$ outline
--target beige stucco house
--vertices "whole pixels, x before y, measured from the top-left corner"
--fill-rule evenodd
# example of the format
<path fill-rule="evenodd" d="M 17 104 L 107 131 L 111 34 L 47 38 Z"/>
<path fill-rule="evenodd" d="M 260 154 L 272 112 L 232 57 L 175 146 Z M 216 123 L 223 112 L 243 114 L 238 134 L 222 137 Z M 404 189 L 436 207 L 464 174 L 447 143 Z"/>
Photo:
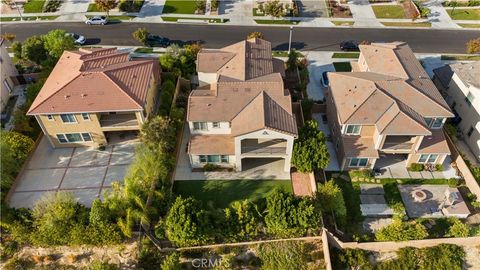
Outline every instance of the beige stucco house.
<path fill-rule="evenodd" d="M 160 79 L 160 68 L 157 60 L 131 60 L 128 52 L 118 52 L 116 48 L 88 49 L 82 48 L 76 51 L 65 51 L 61 57 L 28 111 L 28 115 L 35 116 L 44 133 L 53 147 L 94 146 L 100 146 L 108 144 L 109 135 L 113 135 L 128 131 L 138 131 L 147 117 L 153 113 L 157 106 L 158 96 L 157 89 Z"/>
<path fill-rule="evenodd" d="M 244 41 L 216 50 L 200 50 L 197 59 L 197 67 L 199 86 L 191 92 L 189 97 L 187 117 L 191 136 L 187 147 L 192 168 L 200 168 L 209 163 L 225 167 L 232 167 L 239 171 L 242 171 L 242 164 L 250 159 L 284 159 L 284 171 L 289 171 L 294 139 L 297 135 L 297 127 L 295 117 L 292 111 L 291 97 L 289 91 L 284 86 L 283 78 L 285 74 L 284 62 L 278 59 L 272 58 L 271 44 L 267 41 L 255 38 Z"/>
<path fill-rule="evenodd" d="M 406 43 L 395 42 L 393 43 L 374 43 L 370 45 L 360 45 L 360 56 L 358 60 L 352 62 L 352 72 L 334 72 L 328 73 L 330 84 L 326 95 L 327 109 L 327 116 L 337 154 L 338 161 L 342 170 L 365 168 L 374 168 L 377 163 L 383 165 L 400 160 L 408 167 L 413 163 L 434 164 L 442 164 L 450 152 L 443 133 L 442 128 L 447 118 L 454 117 L 448 106 L 431 80 Z"/>
<path fill-rule="evenodd" d="M 2 83 L 1 81 L 0 111 L 3 111 L 4 107 L 6 104 L 15 85 L 14 81 L 11 79 L 18 75 L 18 72 L 10 57 L 6 48 L 4 39 L 0 39 L 0 63 L 1 77 Z"/>
<path fill-rule="evenodd" d="M 445 66 L 434 70 L 434 81 L 437 86 L 444 94 L 448 103 L 454 112 L 456 116 L 453 122 L 457 124 L 457 128 L 462 135 L 463 139 L 474 155 L 476 159 L 480 162 L 480 61 L 466 63 L 457 63 Z"/>

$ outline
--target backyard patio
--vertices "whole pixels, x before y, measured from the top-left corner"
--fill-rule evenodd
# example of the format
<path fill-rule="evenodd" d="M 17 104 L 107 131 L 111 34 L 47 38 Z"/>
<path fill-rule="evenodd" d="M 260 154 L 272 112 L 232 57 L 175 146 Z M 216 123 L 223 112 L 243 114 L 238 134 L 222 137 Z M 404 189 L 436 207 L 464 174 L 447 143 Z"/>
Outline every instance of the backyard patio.
<path fill-rule="evenodd" d="M 377 171 L 375 178 L 386 178 L 409 179 L 441 179 L 460 178 L 457 174 L 456 169 L 451 166 L 451 159 L 447 156 L 443 164 L 444 170 L 442 171 L 423 171 L 417 172 L 413 171 L 409 171 L 406 166 L 406 159 L 400 155 L 389 155 L 385 156 L 381 156 L 377 161 L 374 166 Z"/>

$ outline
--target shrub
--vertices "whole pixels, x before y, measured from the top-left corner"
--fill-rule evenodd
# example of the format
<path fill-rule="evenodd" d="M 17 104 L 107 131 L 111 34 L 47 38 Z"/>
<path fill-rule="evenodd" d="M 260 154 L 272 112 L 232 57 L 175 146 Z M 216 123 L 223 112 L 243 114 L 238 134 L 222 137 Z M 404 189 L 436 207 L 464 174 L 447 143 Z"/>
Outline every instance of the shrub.
<path fill-rule="evenodd" d="M 425 239 L 428 235 L 426 228 L 422 224 L 416 223 L 404 222 L 399 219 L 394 219 L 393 223 L 381 229 L 376 233 L 375 237 L 377 241 L 399 241 L 414 240 L 418 240 Z"/>
<path fill-rule="evenodd" d="M 346 221 L 347 211 L 345 203 L 341 189 L 337 186 L 333 180 L 332 181 L 328 181 L 324 184 L 318 186 L 316 197 L 316 202 L 320 205 L 320 209 L 326 214 L 328 214 L 334 211 L 337 222 L 342 226 L 346 225 Z"/>
<path fill-rule="evenodd" d="M 63 3 L 59 0 L 48 0 L 47 3 L 44 8 L 44 12 L 56 12 L 61 5 Z"/>
<path fill-rule="evenodd" d="M 179 270 L 181 269 L 180 264 L 180 257 L 178 253 L 174 252 L 175 253 L 172 253 L 165 258 L 161 265 L 161 269 L 164 270 Z"/>
<path fill-rule="evenodd" d="M 220 169 L 220 166 L 216 165 L 217 164 L 208 163 L 203 166 L 203 170 L 207 172 L 212 171 L 216 171 Z"/>
<path fill-rule="evenodd" d="M 144 45 L 146 45 L 146 42 L 149 35 L 150 34 L 146 28 L 138 28 L 137 30 L 132 33 L 133 38 L 138 41 Z"/>
<path fill-rule="evenodd" d="M 264 37 L 264 36 L 261 32 L 255 31 L 256 32 L 252 32 L 248 34 L 247 39 L 256 38 L 258 38 L 263 39 Z"/>
<path fill-rule="evenodd" d="M 326 144 L 326 138 L 323 132 L 318 129 L 318 122 L 311 120 L 306 122 L 299 132 L 299 138 L 295 140 L 292 158 L 292 165 L 301 172 L 312 172 L 317 169 L 321 169 L 327 167 L 330 157 Z"/>
<path fill-rule="evenodd" d="M 296 241 L 283 241 L 285 242 L 270 243 L 260 244 L 257 248 L 257 255 L 261 261 L 261 269 L 270 270 L 277 270 L 281 269 L 288 270 L 297 270 L 307 269 L 308 255 L 308 250 L 305 243 L 300 243 Z"/>
<path fill-rule="evenodd" d="M 424 169 L 424 165 L 422 164 L 416 163 L 412 163 L 408 169 L 410 171 L 418 172 L 419 171 L 423 171 Z"/>
<path fill-rule="evenodd" d="M 8 260 L 3 267 L 4 270 L 10 270 L 27 269 L 31 269 L 33 268 L 35 264 L 34 262 L 30 260 L 17 257 L 15 257 Z"/>
<path fill-rule="evenodd" d="M 206 1 L 204 0 L 196 0 L 195 3 L 196 10 L 200 12 L 201 13 L 205 13 L 206 7 Z"/>
<path fill-rule="evenodd" d="M 480 38 L 476 38 L 478 39 L 475 39 L 468 41 L 466 45 L 467 47 L 467 53 L 471 54 L 480 53 Z"/>
<path fill-rule="evenodd" d="M 88 270 L 115 270 L 119 269 L 117 265 L 111 264 L 110 263 L 98 260 L 93 260 L 88 267 Z"/>
<path fill-rule="evenodd" d="M 130 12 L 134 13 L 135 12 L 139 12 L 144 3 L 144 0 L 121 0 L 119 3 L 119 10 L 125 12 Z"/>
<path fill-rule="evenodd" d="M 259 231 L 259 226 L 260 221 L 254 205 L 247 200 L 242 201 L 237 201 L 233 202 L 229 208 L 224 209 L 224 216 L 222 221 L 219 225 L 220 231 L 229 240 L 234 240 L 239 241 L 246 240 L 250 240 L 254 238 L 258 235 Z"/>
<path fill-rule="evenodd" d="M 373 170 L 369 169 L 359 169 L 357 170 L 350 170 L 349 173 L 350 178 L 358 178 L 371 179 L 374 177 Z"/>
<path fill-rule="evenodd" d="M 447 235 L 453 237 L 468 237 L 469 235 L 469 229 L 468 225 L 467 225 L 462 222 L 457 218 L 455 218 L 452 225 L 450 227 Z"/>
<path fill-rule="evenodd" d="M 444 171 L 444 167 L 443 164 L 436 164 L 435 167 L 436 171 Z"/>

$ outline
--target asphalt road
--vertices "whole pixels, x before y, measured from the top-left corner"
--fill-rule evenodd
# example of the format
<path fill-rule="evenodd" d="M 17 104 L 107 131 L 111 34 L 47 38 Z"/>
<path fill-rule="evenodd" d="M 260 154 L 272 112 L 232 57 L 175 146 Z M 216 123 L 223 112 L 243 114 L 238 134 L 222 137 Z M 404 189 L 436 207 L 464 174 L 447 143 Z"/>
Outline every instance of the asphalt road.
<path fill-rule="evenodd" d="M 217 48 L 242 40 L 251 32 L 258 31 L 262 32 L 267 40 L 271 41 L 274 49 L 288 49 L 289 27 L 247 26 L 207 25 L 165 24 L 133 23 L 120 23 L 101 26 L 89 26 L 79 22 L 59 23 L 35 23 L 1 24 L 1 31 L 16 34 L 18 40 L 23 40 L 32 35 L 43 34 L 53 29 L 60 28 L 83 35 L 88 39 L 88 44 L 93 45 L 99 44 L 106 45 L 128 46 L 141 45 L 133 39 L 131 33 L 141 27 L 147 28 L 151 33 L 161 35 L 174 40 L 194 40 L 203 42 L 206 47 Z M 292 41 L 293 47 L 299 50 L 309 50 L 332 51 L 338 50 L 338 44 L 345 40 L 361 40 L 386 42 L 395 41 L 407 41 L 416 53 L 465 53 L 465 43 L 469 40 L 480 37 L 480 31 L 420 29 L 398 29 L 320 28 L 294 27 Z"/>

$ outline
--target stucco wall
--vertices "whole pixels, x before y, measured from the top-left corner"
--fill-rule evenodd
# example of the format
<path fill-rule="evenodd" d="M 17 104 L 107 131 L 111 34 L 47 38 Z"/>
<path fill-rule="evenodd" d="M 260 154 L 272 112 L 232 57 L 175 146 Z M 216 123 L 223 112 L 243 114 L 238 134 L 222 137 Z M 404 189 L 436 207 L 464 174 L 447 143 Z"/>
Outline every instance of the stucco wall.
<path fill-rule="evenodd" d="M 199 155 L 190 155 L 190 161 L 193 168 L 201 168 L 207 163 L 201 163 L 199 159 Z M 211 163 L 223 167 L 235 167 L 236 162 L 236 158 L 235 155 L 229 155 L 229 163 Z"/>
<path fill-rule="evenodd" d="M 187 123 L 189 124 L 190 134 L 194 135 L 201 134 L 206 134 L 204 135 L 211 134 L 231 134 L 230 122 L 219 122 L 220 127 L 219 125 L 218 129 L 213 127 L 213 122 L 206 122 L 207 124 L 207 130 L 194 130 L 194 126 L 192 122 Z"/>
<path fill-rule="evenodd" d="M 18 72 L 15 67 L 12 61 L 4 44 L 2 44 L 0 50 L 1 65 L 0 69 L 1 73 L 1 80 L 0 85 L 1 83 L 0 111 L 3 110 L 4 106 L 7 102 L 9 98 L 10 94 L 8 87 L 5 85 L 4 80 L 6 80 L 12 89 L 13 92 L 14 83 L 10 77 L 18 75 Z"/>
<path fill-rule="evenodd" d="M 216 73 L 212 73 L 198 72 L 199 87 L 205 86 L 206 85 L 215 83 L 217 79 L 217 75 Z"/>

